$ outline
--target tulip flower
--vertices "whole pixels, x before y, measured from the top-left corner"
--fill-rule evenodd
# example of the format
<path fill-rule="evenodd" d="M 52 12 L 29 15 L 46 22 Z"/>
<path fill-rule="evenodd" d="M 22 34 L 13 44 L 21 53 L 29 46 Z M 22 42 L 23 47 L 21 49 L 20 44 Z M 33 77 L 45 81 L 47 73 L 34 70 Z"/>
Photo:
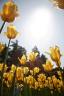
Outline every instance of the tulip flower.
<path fill-rule="evenodd" d="M 64 0 L 51 0 L 54 5 L 61 9 L 64 9 Z"/>
<path fill-rule="evenodd" d="M 0 29 L 0 33 L 1 33 L 3 28 L 5 24 L 5 22 L 9 22 L 7 23 L 13 22 L 18 15 L 18 8 L 16 4 L 12 1 L 7 1 L 9 2 L 4 3 L 2 10 L 2 12 L 0 12 L 0 16 L 3 21 L 4 21 Z"/>
<path fill-rule="evenodd" d="M 23 70 L 25 72 L 22 72 L 26 75 L 27 75 L 29 71 L 29 67 L 24 67 Z"/>
<path fill-rule="evenodd" d="M 4 50 L 5 46 L 4 44 L 0 43 L 0 53 Z"/>
<path fill-rule="evenodd" d="M 16 38 L 16 37 L 18 33 L 16 30 L 15 26 L 11 25 L 10 24 L 7 28 L 7 32 L 5 32 L 6 36 L 10 39 L 12 39 Z"/>
<path fill-rule="evenodd" d="M 40 69 L 39 67 L 34 67 L 33 72 L 34 70 L 34 75 L 38 73 L 39 73 Z"/>
<path fill-rule="evenodd" d="M 52 71 L 53 67 L 53 64 L 48 60 L 47 59 L 46 64 L 42 64 L 45 71 Z"/>
<path fill-rule="evenodd" d="M 3 21 L 8 22 L 12 22 L 16 19 L 14 18 L 17 17 L 18 13 L 18 9 L 16 4 L 13 2 L 10 1 L 6 2 L 3 6 L 2 12 L 1 13 L 1 17 Z"/>
<path fill-rule="evenodd" d="M 39 53 L 31 52 L 32 53 L 28 54 L 28 60 L 31 60 L 29 61 L 34 62 L 38 54 Z"/>
<path fill-rule="evenodd" d="M 26 64 L 26 60 L 27 60 L 25 55 L 23 55 L 20 59 L 18 56 L 18 59 L 21 65 L 22 64 Z"/>
<path fill-rule="evenodd" d="M 55 48 L 51 47 L 50 48 L 50 55 L 52 60 L 55 61 L 57 66 L 59 67 L 61 63 L 60 60 L 61 55 L 60 50 L 58 46 L 53 47 Z"/>

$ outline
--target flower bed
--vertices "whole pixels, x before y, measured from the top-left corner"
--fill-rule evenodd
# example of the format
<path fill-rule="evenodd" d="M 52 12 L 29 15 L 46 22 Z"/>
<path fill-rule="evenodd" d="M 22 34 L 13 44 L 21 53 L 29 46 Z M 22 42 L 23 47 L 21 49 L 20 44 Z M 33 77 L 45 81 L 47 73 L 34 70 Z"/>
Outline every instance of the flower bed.
<path fill-rule="evenodd" d="M 36 50 L 32 50 L 32 52 L 28 54 L 26 54 L 26 50 L 20 46 L 19 48 L 17 40 L 16 43 L 12 42 L 13 39 L 15 39 L 18 33 L 16 30 L 15 26 L 11 25 L 10 24 L 7 28 L 7 32 L 5 32 L 5 34 L 9 40 L 8 45 L 0 43 L 0 96 L 64 96 L 64 68 L 61 67 L 61 61 L 60 59 L 62 55 L 58 46 L 52 47 L 51 46 L 49 52 L 45 52 L 51 57 L 51 60 L 47 59 L 44 55 L 40 55 L 40 54 L 36 47 Z M 4 21 L 2 26 L 0 30 L 0 34 L 1 33 L 4 26 L 7 21 L 9 23 L 14 21 L 16 16 L 18 15 L 17 12 L 18 10 L 16 4 L 13 2 L 9 1 L 4 4 L 2 14 L 1 12 L 1 17 L 3 21 Z M 54 67 L 54 63 L 53 65 L 52 61 L 55 62 L 56 66 L 57 67 Z M 11 49 L 11 42 L 13 43 L 12 45 L 13 49 Z"/>

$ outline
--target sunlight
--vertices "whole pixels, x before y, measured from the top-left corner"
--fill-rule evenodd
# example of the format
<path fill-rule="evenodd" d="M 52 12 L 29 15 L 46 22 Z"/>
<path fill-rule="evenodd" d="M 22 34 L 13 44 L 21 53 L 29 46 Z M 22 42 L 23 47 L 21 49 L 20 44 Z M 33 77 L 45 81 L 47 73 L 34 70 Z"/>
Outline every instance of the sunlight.
<path fill-rule="evenodd" d="M 33 11 L 29 19 L 27 24 L 26 25 L 27 32 L 29 32 L 29 35 L 33 38 L 34 42 L 36 40 L 40 41 L 38 40 L 47 40 L 47 37 L 49 36 L 48 40 L 50 37 L 51 39 L 52 33 L 52 26 L 53 28 L 52 20 L 53 20 L 52 16 L 51 11 L 45 8 L 37 8 L 37 9 Z"/>

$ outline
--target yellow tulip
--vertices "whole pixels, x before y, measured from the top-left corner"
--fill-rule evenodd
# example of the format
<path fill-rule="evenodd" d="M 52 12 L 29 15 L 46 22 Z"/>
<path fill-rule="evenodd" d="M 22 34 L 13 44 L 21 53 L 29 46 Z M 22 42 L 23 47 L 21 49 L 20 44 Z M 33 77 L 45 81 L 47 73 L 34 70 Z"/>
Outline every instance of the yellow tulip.
<path fill-rule="evenodd" d="M 16 74 L 16 79 L 18 80 L 22 80 L 22 82 L 24 77 L 23 68 L 21 67 L 17 67 Z"/>
<path fill-rule="evenodd" d="M 10 24 L 7 28 L 7 32 L 5 32 L 6 36 L 10 39 L 13 39 L 17 36 L 18 32 L 16 30 L 15 26 L 11 25 Z"/>
<path fill-rule="evenodd" d="M 8 79 L 8 73 L 4 73 L 3 76 L 4 79 Z"/>
<path fill-rule="evenodd" d="M 55 6 L 59 7 L 60 9 L 64 9 L 64 0 L 51 0 Z"/>
<path fill-rule="evenodd" d="M 60 77 L 62 75 L 61 71 L 57 71 L 57 73 Z"/>
<path fill-rule="evenodd" d="M 64 87 L 63 82 L 62 80 L 58 79 L 53 75 L 52 78 L 53 84 L 55 88 L 59 91 L 60 91 L 60 89 Z"/>
<path fill-rule="evenodd" d="M 30 76 L 26 77 L 26 80 L 27 84 L 32 85 L 34 84 L 35 80 L 33 76 L 29 75 Z"/>
<path fill-rule="evenodd" d="M 58 79 L 57 82 L 58 82 L 58 86 L 59 88 L 63 87 L 63 81 Z"/>
<path fill-rule="evenodd" d="M 30 74 L 33 75 L 34 71 L 33 73 L 33 70 L 30 70 Z"/>
<path fill-rule="evenodd" d="M 0 71 L 2 71 L 3 66 L 4 65 L 0 63 Z"/>
<path fill-rule="evenodd" d="M 44 88 L 45 86 L 44 82 L 40 82 L 42 81 L 38 82 L 39 86 L 39 88 Z"/>
<path fill-rule="evenodd" d="M 33 62 L 34 62 L 38 54 L 39 53 L 31 52 L 28 56 L 28 60 L 32 61 Z"/>
<path fill-rule="evenodd" d="M 34 71 L 34 75 L 38 73 L 39 73 L 40 70 L 39 67 L 36 67 L 32 70 Z"/>
<path fill-rule="evenodd" d="M 30 88 L 34 88 L 34 86 L 36 89 L 37 85 L 36 86 L 35 82 L 36 81 L 34 77 L 31 75 L 28 76 L 24 78 L 26 84 L 27 83 L 28 84 Z M 33 85 L 35 84 L 35 86 Z"/>
<path fill-rule="evenodd" d="M 13 78 L 14 74 L 13 71 L 10 71 L 8 74 L 8 82 L 12 83 Z"/>
<path fill-rule="evenodd" d="M 60 80 L 62 80 L 62 72 L 61 71 L 57 71 L 58 77 L 59 75 Z"/>
<path fill-rule="evenodd" d="M 59 67 L 61 63 L 60 64 L 60 59 L 61 55 L 60 50 L 58 46 L 53 47 L 55 48 L 50 47 L 50 55 L 52 60 L 55 61 L 57 66 Z"/>
<path fill-rule="evenodd" d="M 27 60 L 25 55 L 24 55 L 20 58 L 18 58 L 19 62 L 22 64 L 26 64 L 26 60 Z"/>
<path fill-rule="evenodd" d="M 2 71 L 3 67 L 3 63 L 0 63 L 0 71 Z M 6 64 L 5 63 L 4 70 L 5 72 L 7 69 L 8 68 Z"/>
<path fill-rule="evenodd" d="M 3 76 L 3 82 L 7 85 L 5 86 L 10 87 L 11 83 L 12 85 L 12 79 L 10 82 L 8 78 L 9 74 L 10 73 L 4 73 Z"/>
<path fill-rule="evenodd" d="M 39 83 L 40 82 L 44 82 L 46 79 L 46 75 L 42 73 L 40 74 L 39 74 L 37 79 Z"/>
<path fill-rule="evenodd" d="M 29 68 L 28 67 L 24 67 L 23 69 L 24 73 L 23 71 L 24 74 L 28 74 L 29 70 Z"/>
<path fill-rule="evenodd" d="M 47 77 L 48 83 L 48 87 L 51 89 L 53 89 L 53 85 L 52 78 L 51 77 Z"/>
<path fill-rule="evenodd" d="M 48 59 L 46 62 L 46 64 L 42 64 L 43 67 L 45 71 L 51 71 L 53 69 L 53 65 L 52 64 Z"/>
<path fill-rule="evenodd" d="M 18 9 L 16 4 L 13 2 L 9 1 L 7 2 L 3 5 L 3 9 L 1 13 L 1 17 L 3 21 L 7 22 L 11 22 L 15 20 L 15 16 L 16 18 L 18 14 Z"/>
<path fill-rule="evenodd" d="M 36 90 L 39 86 L 38 82 L 36 80 L 35 82 L 35 88 Z"/>
<path fill-rule="evenodd" d="M 16 66 L 12 64 L 11 69 L 11 71 L 15 72 L 16 68 Z"/>
<path fill-rule="evenodd" d="M 0 53 L 4 50 L 5 46 L 4 44 L 0 43 Z"/>
<path fill-rule="evenodd" d="M 56 89 L 57 86 L 57 79 L 55 75 L 53 75 L 52 78 L 53 84 Z"/>
<path fill-rule="evenodd" d="M 45 82 L 44 86 L 47 87 L 48 87 L 48 80 L 45 80 Z"/>

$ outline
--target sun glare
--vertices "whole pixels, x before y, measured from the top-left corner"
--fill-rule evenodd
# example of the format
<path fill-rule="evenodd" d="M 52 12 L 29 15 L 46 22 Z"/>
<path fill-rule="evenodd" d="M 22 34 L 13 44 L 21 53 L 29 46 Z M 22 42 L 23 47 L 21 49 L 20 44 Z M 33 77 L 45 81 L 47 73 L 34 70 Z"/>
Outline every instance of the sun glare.
<path fill-rule="evenodd" d="M 40 41 L 38 40 L 47 40 L 47 37 L 49 36 L 48 40 L 50 37 L 51 39 L 52 33 L 51 29 L 52 31 L 52 24 L 53 26 L 52 21 L 53 20 L 52 17 L 51 11 L 45 8 L 38 8 L 32 12 L 27 24 L 26 25 L 26 29 L 28 33 L 33 39 L 35 41 L 36 40 Z"/>

